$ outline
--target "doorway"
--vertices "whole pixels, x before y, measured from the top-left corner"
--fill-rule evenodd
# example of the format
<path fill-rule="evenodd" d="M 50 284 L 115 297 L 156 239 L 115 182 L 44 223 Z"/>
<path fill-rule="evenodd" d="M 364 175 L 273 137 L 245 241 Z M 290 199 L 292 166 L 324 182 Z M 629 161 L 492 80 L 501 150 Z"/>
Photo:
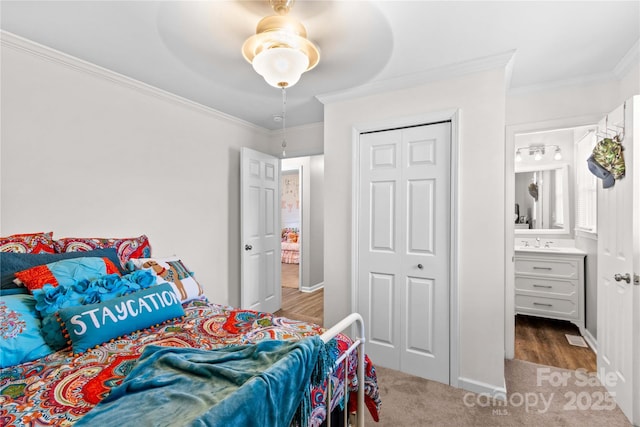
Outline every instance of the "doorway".
<path fill-rule="evenodd" d="M 514 165 L 512 177 L 514 209 L 508 217 L 514 224 L 510 225 L 515 238 L 511 244 L 515 249 L 514 275 L 507 283 L 513 283 L 515 316 L 509 323 L 515 324 L 514 357 L 521 360 L 572 370 L 581 368 L 591 372 L 596 370 L 595 344 L 596 322 L 595 268 L 597 257 L 597 245 L 595 228 L 595 181 L 588 174 L 586 158 L 596 142 L 593 132 L 595 125 L 518 132 L 514 136 L 514 150 L 510 155 Z"/>
<path fill-rule="evenodd" d="M 292 159 L 286 159 L 281 162 L 281 284 L 283 288 L 300 289 L 300 251 L 302 239 L 301 231 L 302 221 L 302 192 L 300 176 L 302 171 L 302 166 L 294 167 L 298 162 L 291 162 Z"/>
<path fill-rule="evenodd" d="M 323 296 L 324 256 L 324 154 L 281 159 L 281 281 L 283 300 L 283 311 L 287 317 L 322 324 L 324 308 Z"/>

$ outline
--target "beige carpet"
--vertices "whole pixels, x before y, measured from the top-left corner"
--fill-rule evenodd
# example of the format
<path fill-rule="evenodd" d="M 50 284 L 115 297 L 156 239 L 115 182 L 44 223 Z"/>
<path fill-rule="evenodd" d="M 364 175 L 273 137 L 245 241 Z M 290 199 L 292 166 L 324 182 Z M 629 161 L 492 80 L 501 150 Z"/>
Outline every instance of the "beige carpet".
<path fill-rule="evenodd" d="M 574 371 L 548 367 L 518 360 L 508 360 L 504 366 L 508 392 L 507 403 L 492 400 L 484 396 L 471 393 L 439 383 L 422 379 L 389 369 L 377 367 L 378 380 L 382 402 L 381 422 L 375 423 L 368 414 L 366 426 L 566 426 L 578 426 L 582 427 L 603 426 L 611 427 L 631 425 L 618 407 L 607 409 L 610 404 L 603 400 L 605 389 L 599 385 L 585 384 L 581 376 Z M 552 382 L 561 375 L 567 376 L 566 386 Z"/>

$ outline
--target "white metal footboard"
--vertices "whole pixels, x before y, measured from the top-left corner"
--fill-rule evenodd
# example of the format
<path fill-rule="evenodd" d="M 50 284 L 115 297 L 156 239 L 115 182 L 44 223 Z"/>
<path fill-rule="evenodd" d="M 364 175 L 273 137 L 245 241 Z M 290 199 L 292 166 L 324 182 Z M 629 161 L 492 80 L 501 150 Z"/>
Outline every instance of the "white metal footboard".
<path fill-rule="evenodd" d="M 357 360 L 358 358 L 357 373 L 358 386 L 357 395 L 357 427 L 364 427 L 365 409 L 364 399 L 365 393 L 365 338 L 364 321 L 359 313 L 353 313 L 340 321 L 320 336 L 325 344 L 342 331 L 351 326 L 356 325 L 356 336 L 353 340 L 353 344 L 335 362 L 332 372 L 337 369 L 340 363 L 345 363 L 345 376 L 344 385 L 345 407 L 344 414 L 345 426 L 349 426 L 348 419 L 349 414 L 347 397 L 348 395 L 348 358 L 354 350 L 358 351 Z M 331 381 L 328 381 L 327 394 L 327 426 L 331 427 Z"/>

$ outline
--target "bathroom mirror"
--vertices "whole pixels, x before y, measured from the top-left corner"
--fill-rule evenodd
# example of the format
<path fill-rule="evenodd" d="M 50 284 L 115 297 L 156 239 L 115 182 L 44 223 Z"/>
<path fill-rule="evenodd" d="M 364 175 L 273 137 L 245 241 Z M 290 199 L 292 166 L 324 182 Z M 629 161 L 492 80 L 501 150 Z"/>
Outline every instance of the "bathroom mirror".
<path fill-rule="evenodd" d="M 568 234 L 570 217 L 569 209 L 568 168 L 567 164 L 554 164 L 556 165 L 524 166 L 515 169 L 515 203 L 513 220 L 516 234 Z"/>

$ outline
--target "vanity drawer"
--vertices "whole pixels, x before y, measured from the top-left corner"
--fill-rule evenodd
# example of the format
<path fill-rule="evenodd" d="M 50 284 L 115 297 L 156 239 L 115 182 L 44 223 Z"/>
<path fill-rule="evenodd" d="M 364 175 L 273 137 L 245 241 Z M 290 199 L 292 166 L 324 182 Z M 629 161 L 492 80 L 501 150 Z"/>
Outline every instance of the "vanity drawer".
<path fill-rule="evenodd" d="M 554 259 L 516 258 L 515 263 L 515 274 L 518 275 L 522 274 L 531 275 L 542 275 L 546 276 L 573 279 L 578 279 L 578 271 L 577 262 L 572 260 Z"/>
<path fill-rule="evenodd" d="M 544 315 L 555 318 L 574 319 L 578 317 L 578 308 L 573 300 L 560 298 L 552 298 L 520 294 L 516 294 L 515 301 L 516 311 L 519 313 L 537 315 Z"/>
<path fill-rule="evenodd" d="M 544 277 L 515 277 L 515 286 L 516 292 L 521 291 L 549 294 L 548 296 L 560 296 L 573 297 L 577 291 L 577 281 L 551 279 Z"/>

